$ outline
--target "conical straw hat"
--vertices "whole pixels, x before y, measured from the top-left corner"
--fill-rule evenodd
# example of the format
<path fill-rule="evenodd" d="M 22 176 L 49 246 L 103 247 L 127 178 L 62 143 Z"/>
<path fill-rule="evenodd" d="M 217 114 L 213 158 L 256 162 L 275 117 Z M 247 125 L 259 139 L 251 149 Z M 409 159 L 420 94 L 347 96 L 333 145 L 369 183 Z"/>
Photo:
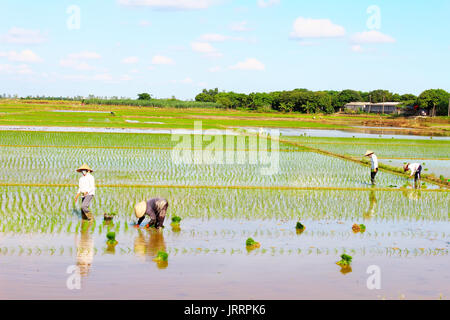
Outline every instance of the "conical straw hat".
<path fill-rule="evenodd" d="M 92 172 L 94 171 L 86 164 L 83 164 L 83 165 L 75 171 L 80 172 L 83 170 L 86 170 Z"/>
<path fill-rule="evenodd" d="M 374 153 L 375 152 L 371 150 L 367 150 L 364 156 L 367 156 Z"/>
<path fill-rule="evenodd" d="M 147 205 L 146 201 L 142 201 L 135 205 L 134 209 L 136 217 L 138 218 L 142 218 L 140 217 L 144 216 L 147 206 Z"/>

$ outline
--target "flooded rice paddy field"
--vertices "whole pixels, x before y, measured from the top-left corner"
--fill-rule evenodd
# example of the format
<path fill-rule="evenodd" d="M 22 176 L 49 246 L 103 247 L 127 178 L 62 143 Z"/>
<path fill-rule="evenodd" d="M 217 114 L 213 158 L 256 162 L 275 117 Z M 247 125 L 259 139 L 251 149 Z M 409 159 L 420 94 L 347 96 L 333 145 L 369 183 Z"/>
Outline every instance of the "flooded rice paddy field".
<path fill-rule="evenodd" d="M 0 298 L 82 299 L 127 298 L 146 299 L 340 299 L 447 299 L 450 295 L 449 243 L 449 191 L 427 183 L 427 188 L 421 190 L 385 188 L 390 185 L 404 186 L 405 178 L 383 172 L 377 176 L 378 186 L 368 186 L 369 168 L 280 143 L 279 171 L 273 175 L 261 175 L 261 164 L 177 164 L 172 161 L 170 135 L 131 135 L 125 140 L 113 135 L 96 136 L 55 133 L 23 133 L 20 140 L 6 132 L 1 135 L 0 159 L 3 163 L 0 174 Z M 152 196 L 166 197 L 170 203 L 164 230 L 134 228 L 133 206 L 137 202 Z M 82 223 L 79 205 L 73 205 L 79 175 L 73 172 L 84 161 L 95 169 L 97 192 L 91 207 L 96 222 Z M 377 265 L 381 273 L 381 290 L 369 290 L 366 283 L 369 276 L 367 267 Z M 81 269 L 81 290 L 69 290 L 66 284 L 70 274 L 66 270 L 74 265 Z M 336 264 L 343 252 L 353 257 L 351 270 L 343 269 Z M 158 263 L 152 260 L 160 249 L 169 253 L 168 263 Z M 244 243 L 249 236 L 262 244 L 260 248 L 248 251 Z M 115 231 L 117 246 L 107 246 L 107 231 Z M 169 225 L 174 214 L 182 218 L 179 230 Z M 103 222 L 104 212 L 117 213 L 112 223 Z M 366 231 L 356 233 L 351 229 L 354 223 L 366 225 Z M 298 233 L 294 225 L 300 220 L 307 229 Z M 87 149 L 68 147 L 72 145 L 93 147 Z"/>

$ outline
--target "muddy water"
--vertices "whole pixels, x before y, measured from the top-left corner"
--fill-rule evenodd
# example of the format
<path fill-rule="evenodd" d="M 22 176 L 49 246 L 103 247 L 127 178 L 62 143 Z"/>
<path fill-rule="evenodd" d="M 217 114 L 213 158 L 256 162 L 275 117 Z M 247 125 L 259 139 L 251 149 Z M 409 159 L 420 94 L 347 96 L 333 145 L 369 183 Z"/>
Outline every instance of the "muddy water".
<path fill-rule="evenodd" d="M 322 220 L 304 220 L 305 231 L 298 235 L 294 228 L 296 221 L 220 219 L 184 219 L 181 224 L 181 231 L 174 231 L 166 221 L 166 228 L 161 231 L 131 228 L 117 233 L 118 245 L 113 248 L 106 246 L 106 228 L 101 232 L 81 228 L 77 232 L 48 235 L 40 234 L 1 234 L 0 247 L 0 299 L 112 299 L 291 299 L 314 298 L 373 299 L 423 298 L 428 299 L 449 298 L 450 290 L 448 284 L 450 280 L 448 222 L 400 221 L 396 223 L 366 220 L 354 221 Z M 381 290 L 369 290 L 366 283 L 369 276 L 366 272 L 370 265 L 377 265 L 381 271 Z M 81 275 L 81 289 L 68 290 L 66 283 L 70 275 L 66 271 L 70 265 L 79 266 Z M 353 256 L 352 271 L 345 274 L 335 263 L 343 251 Z M 168 265 L 159 265 L 151 259 L 162 249 L 169 253 Z M 261 248 L 248 252 L 244 242 L 250 236 L 261 243 Z M 354 233 L 351 228 L 353 222 L 366 223 L 366 233 Z"/>

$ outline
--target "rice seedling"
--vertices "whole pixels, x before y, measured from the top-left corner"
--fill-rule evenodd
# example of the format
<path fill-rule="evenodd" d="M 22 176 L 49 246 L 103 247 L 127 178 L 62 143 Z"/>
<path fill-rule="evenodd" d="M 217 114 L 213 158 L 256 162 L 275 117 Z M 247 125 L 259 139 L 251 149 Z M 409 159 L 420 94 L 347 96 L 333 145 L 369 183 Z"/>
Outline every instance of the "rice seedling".
<path fill-rule="evenodd" d="M 254 241 L 254 239 L 252 238 L 248 238 L 246 241 L 246 249 L 248 250 L 252 250 L 257 248 L 261 248 L 259 247 L 261 246 L 259 242 Z"/>
<path fill-rule="evenodd" d="M 118 242 L 115 238 L 116 236 L 115 232 L 109 231 L 106 236 L 107 236 L 107 241 L 106 243 L 110 246 L 114 246 L 118 244 Z"/>

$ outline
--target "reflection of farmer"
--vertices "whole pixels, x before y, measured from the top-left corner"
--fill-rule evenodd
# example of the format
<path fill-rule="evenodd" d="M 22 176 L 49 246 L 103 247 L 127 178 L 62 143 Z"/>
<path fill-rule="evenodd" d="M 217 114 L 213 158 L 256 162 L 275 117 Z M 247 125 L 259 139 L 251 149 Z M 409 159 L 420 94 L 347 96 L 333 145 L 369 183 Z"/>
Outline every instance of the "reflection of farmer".
<path fill-rule="evenodd" d="M 365 214 L 364 212 L 364 217 L 366 218 L 370 218 L 374 216 L 376 209 L 377 204 L 377 200 L 375 196 L 375 192 L 373 191 L 371 191 L 369 195 L 369 201 L 370 203 L 369 208 Z"/>
<path fill-rule="evenodd" d="M 421 194 L 420 190 L 413 190 L 407 189 L 409 190 L 403 190 L 402 193 L 406 198 L 413 200 L 417 200 L 421 198 Z"/>
<path fill-rule="evenodd" d="M 166 213 L 168 206 L 168 200 L 161 198 L 153 198 L 146 201 L 139 202 L 134 208 L 135 214 L 138 219 L 137 225 L 139 226 L 145 218 L 146 214 L 150 219 L 148 226 L 153 226 L 158 229 L 162 227 L 165 219 Z"/>
<path fill-rule="evenodd" d="M 94 171 L 88 167 L 90 166 L 84 164 L 75 171 L 81 172 L 82 176 L 79 180 L 79 188 L 77 194 L 75 198 L 75 203 L 77 200 L 81 193 L 82 195 L 82 204 L 81 208 L 82 214 L 83 219 L 93 220 L 92 214 L 89 210 L 89 206 L 95 194 L 95 181 L 93 176 L 89 173 Z"/>
<path fill-rule="evenodd" d="M 90 230 L 91 226 L 91 222 L 83 221 L 81 228 L 81 233 L 80 231 L 81 236 L 78 241 L 76 236 L 77 252 L 76 257 L 77 265 L 80 269 L 80 276 L 87 276 L 91 267 L 94 255 L 94 242 Z"/>
<path fill-rule="evenodd" d="M 375 185 L 375 177 L 378 171 L 378 162 L 377 157 L 372 150 L 367 150 L 365 154 L 365 156 L 367 156 L 371 158 L 371 181 L 372 185 Z"/>
<path fill-rule="evenodd" d="M 403 166 L 404 172 L 407 172 L 409 169 L 411 172 L 410 176 L 411 178 L 414 174 L 414 185 L 416 189 L 418 183 L 420 187 L 421 172 L 422 170 L 422 165 L 419 163 L 411 163 L 413 164 L 408 163 Z"/>
<path fill-rule="evenodd" d="M 162 230 L 149 230 L 149 238 L 146 239 L 141 229 L 138 230 L 138 235 L 135 239 L 134 244 L 134 250 L 135 254 L 143 258 L 146 256 L 154 256 L 160 251 L 166 251 L 166 247 Z"/>

